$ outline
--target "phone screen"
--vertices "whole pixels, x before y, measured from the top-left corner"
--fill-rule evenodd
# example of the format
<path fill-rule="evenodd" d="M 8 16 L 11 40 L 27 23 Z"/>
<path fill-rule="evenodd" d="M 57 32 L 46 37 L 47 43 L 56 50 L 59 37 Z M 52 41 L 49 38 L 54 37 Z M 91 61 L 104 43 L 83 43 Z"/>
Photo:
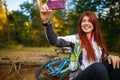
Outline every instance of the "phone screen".
<path fill-rule="evenodd" d="M 47 4 L 49 8 L 50 9 L 55 10 L 64 9 L 65 8 L 66 0 L 49 0 L 47 3 Z"/>

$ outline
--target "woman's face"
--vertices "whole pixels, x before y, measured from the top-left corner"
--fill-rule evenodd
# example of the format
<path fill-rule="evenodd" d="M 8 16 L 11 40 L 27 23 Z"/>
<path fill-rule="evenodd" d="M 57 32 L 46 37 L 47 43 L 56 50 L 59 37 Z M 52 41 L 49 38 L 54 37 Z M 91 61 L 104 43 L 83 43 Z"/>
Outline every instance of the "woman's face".
<path fill-rule="evenodd" d="M 91 33 L 89 34 L 91 34 L 92 30 L 93 32 L 94 27 L 90 20 L 88 16 L 84 16 L 82 20 L 81 25 L 82 31 L 86 33 L 87 34 Z"/>

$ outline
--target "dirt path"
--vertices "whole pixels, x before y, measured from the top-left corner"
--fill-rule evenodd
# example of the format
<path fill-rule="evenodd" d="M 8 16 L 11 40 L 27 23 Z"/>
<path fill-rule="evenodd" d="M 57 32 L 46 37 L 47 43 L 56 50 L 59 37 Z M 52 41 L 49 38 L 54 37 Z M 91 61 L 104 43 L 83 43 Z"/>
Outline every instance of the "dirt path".
<path fill-rule="evenodd" d="M 21 65 L 21 69 L 18 64 L 16 67 L 17 67 L 16 69 L 19 69 L 20 68 L 19 72 L 21 73 L 17 73 L 15 69 L 15 68 L 11 66 L 13 65 L 1 65 L 0 63 L 0 75 L 1 73 L 0 78 L 0 80 L 36 80 L 35 75 L 35 73 L 37 69 L 39 66 L 40 65 L 33 65 L 35 66 L 29 65 L 31 66 Z M 32 51 L 13 51 L 9 52 L 5 51 L 7 52 L 0 52 L 0 60 L 4 59 L 8 59 L 8 58 L 12 60 L 19 61 L 39 62 L 45 63 L 43 62 L 49 59 L 47 58 L 51 58 L 49 57 L 52 56 L 56 55 L 48 52 Z M 52 78 L 49 80 L 59 80 L 56 78 Z M 62 57 L 66 57 L 66 55 L 61 54 L 60 56 Z M 11 70 L 9 69 L 12 68 Z"/>

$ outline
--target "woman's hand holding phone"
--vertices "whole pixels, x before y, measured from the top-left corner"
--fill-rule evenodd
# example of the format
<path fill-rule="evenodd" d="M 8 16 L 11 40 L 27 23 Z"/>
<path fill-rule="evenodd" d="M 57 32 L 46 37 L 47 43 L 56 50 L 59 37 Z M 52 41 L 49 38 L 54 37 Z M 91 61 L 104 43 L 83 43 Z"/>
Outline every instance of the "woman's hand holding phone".
<path fill-rule="evenodd" d="M 60 10 L 65 9 L 66 1 L 67 0 L 48 0 L 47 3 L 47 7 L 48 5 L 49 9 L 56 10 Z"/>
<path fill-rule="evenodd" d="M 65 8 L 65 6 L 66 0 L 47 0 L 49 1 L 45 4 L 41 6 L 40 10 L 40 14 L 43 24 L 49 22 L 50 20 L 52 10 L 60 10 Z"/>
<path fill-rule="evenodd" d="M 43 23 L 44 24 L 50 21 L 50 17 L 52 10 L 49 9 L 47 5 L 48 4 L 45 4 L 41 6 L 40 11 L 40 16 Z"/>

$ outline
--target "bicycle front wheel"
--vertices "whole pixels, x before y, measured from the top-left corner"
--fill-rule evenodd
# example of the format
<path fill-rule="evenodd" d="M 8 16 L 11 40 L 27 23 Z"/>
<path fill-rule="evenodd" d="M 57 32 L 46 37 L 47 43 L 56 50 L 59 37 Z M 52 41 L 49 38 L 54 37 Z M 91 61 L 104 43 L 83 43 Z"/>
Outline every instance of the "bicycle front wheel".
<path fill-rule="evenodd" d="M 50 71 L 46 66 L 50 61 L 50 60 L 44 63 L 44 64 L 40 66 L 36 72 L 36 76 L 37 80 L 49 80 L 50 78 L 50 74 L 49 76 L 50 72 Z"/>

